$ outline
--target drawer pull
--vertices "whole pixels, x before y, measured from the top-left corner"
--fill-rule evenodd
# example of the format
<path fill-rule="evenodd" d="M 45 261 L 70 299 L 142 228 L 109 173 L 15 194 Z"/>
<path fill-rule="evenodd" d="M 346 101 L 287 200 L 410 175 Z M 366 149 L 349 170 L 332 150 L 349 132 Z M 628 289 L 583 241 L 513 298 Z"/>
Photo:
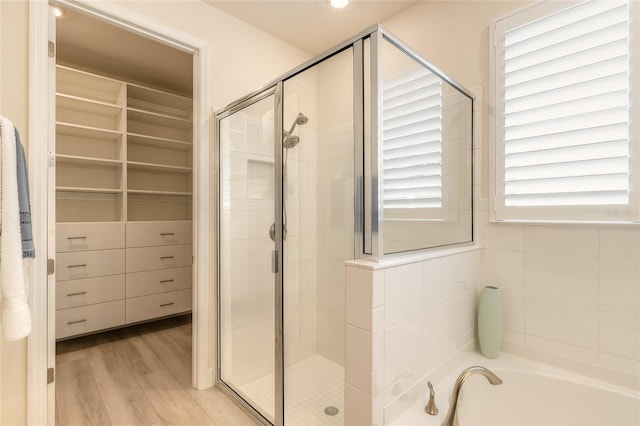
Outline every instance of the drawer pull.
<path fill-rule="evenodd" d="M 83 292 L 79 292 L 67 294 L 68 297 L 74 296 L 87 294 L 87 291 L 81 291 Z"/>
<path fill-rule="evenodd" d="M 173 282 L 176 280 L 172 279 L 167 279 L 169 280 L 161 280 L 160 283 L 166 283 Z"/>
<path fill-rule="evenodd" d="M 67 268 L 72 268 L 85 267 L 88 265 L 86 264 L 77 264 L 75 265 L 68 265 Z"/>
<path fill-rule="evenodd" d="M 71 325 L 81 323 L 83 323 L 87 321 L 87 319 L 81 319 L 83 320 L 79 320 L 67 322 L 67 325 Z"/>
<path fill-rule="evenodd" d="M 67 237 L 68 240 L 85 239 L 89 238 L 86 236 L 75 236 L 73 237 Z"/>
<path fill-rule="evenodd" d="M 164 307 L 174 305 L 174 302 L 172 302 L 168 303 L 160 304 L 160 307 Z"/>
<path fill-rule="evenodd" d="M 166 233 L 160 233 L 160 236 L 172 236 L 176 234 L 173 232 L 168 232 Z"/>
<path fill-rule="evenodd" d="M 173 256 L 164 256 L 160 257 L 161 260 L 172 259 L 175 257 Z"/>

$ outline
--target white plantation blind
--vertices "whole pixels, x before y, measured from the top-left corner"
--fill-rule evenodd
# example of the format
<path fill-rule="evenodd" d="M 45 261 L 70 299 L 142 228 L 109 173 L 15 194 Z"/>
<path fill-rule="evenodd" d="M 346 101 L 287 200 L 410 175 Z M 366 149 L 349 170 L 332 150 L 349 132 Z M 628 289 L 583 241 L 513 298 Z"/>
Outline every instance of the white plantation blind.
<path fill-rule="evenodd" d="M 496 25 L 500 41 L 496 58 L 496 102 L 501 102 L 501 116 L 496 118 L 496 152 L 497 178 L 497 198 L 507 208 L 538 208 L 538 213 L 548 207 L 570 206 L 576 211 L 576 206 L 583 206 L 583 210 L 599 206 L 627 206 L 630 202 L 631 155 L 630 142 L 630 17 L 628 1 L 585 1 L 543 16 L 532 16 L 529 20 L 516 17 L 517 25 Z M 551 216 L 549 220 L 560 218 Z"/>
<path fill-rule="evenodd" d="M 442 206 L 442 87 L 440 78 L 426 69 L 420 68 L 384 82 L 383 93 L 383 208 L 438 208 Z"/>

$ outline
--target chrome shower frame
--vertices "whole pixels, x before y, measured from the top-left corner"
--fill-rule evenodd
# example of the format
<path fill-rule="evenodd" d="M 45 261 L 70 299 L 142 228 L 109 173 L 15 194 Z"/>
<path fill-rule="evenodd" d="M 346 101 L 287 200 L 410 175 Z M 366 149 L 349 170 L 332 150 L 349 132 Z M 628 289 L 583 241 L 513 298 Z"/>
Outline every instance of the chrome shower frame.
<path fill-rule="evenodd" d="M 284 426 L 284 360 L 283 287 L 284 283 L 283 268 L 283 153 L 285 138 L 290 137 L 297 124 L 297 117 L 288 133 L 283 127 L 283 82 L 348 49 L 353 49 L 354 178 L 354 259 L 362 258 L 375 260 L 383 256 L 382 236 L 383 226 L 381 193 L 382 189 L 382 162 L 378 161 L 382 148 L 381 100 L 378 94 L 383 82 L 378 72 L 380 63 L 379 47 L 383 40 L 388 41 L 409 56 L 439 76 L 472 100 L 472 111 L 474 107 L 475 98 L 468 90 L 421 57 L 380 25 L 376 24 L 275 79 L 251 93 L 229 104 L 215 113 L 214 128 L 215 137 L 214 162 L 215 186 L 216 261 L 217 351 L 216 382 L 219 388 L 239 404 L 246 412 L 265 425 L 273 424 L 221 379 L 220 286 L 221 279 L 220 252 L 222 245 L 220 234 L 221 225 L 220 198 L 220 121 L 247 106 L 271 95 L 275 97 L 275 192 L 275 248 L 273 262 L 275 272 L 275 377 L 275 426 Z M 365 96 L 369 93 L 371 128 L 370 137 L 365 141 Z"/>

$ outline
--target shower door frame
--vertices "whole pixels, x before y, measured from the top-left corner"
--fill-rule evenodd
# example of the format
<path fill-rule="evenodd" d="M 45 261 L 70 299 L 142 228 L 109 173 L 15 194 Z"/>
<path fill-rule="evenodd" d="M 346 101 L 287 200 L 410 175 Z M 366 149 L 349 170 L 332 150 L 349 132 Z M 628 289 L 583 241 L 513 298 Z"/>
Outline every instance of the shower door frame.
<path fill-rule="evenodd" d="M 217 180 L 215 185 L 216 257 L 217 262 L 216 269 L 217 342 L 216 383 L 222 390 L 242 407 L 249 414 L 264 424 L 272 424 L 262 414 L 222 379 L 221 368 L 221 329 L 220 325 L 221 309 L 221 281 L 222 277 L 221 258 L 221 249 L 222 245 L 221 236 L 221 197 L 220 186 L 222 182 L 221 173 L 221 144 L 220 129 L 221 121 L 246 108 L 271 96 L 274 96 L 274 123 L 282 122 L 282 80 L 252 95 L 216 114 L 215 119 L 214 175 Z M 283 322 L 283 262 L 282 258 L 283 240 L 282 236 L 283 222 L 282 204 L 283 191 L 282 146 L 283 131 L 282 126 L 274 125 L 274 200 L 275 234 L 274 249 L 272 253 L 272 271 L 275 275 L 274 282 L 275 347 L 275 425 L 284 424 L 277 420 L 284 418 L 284 389 Z"/>
<path fill-rule="evenodd" d="M 215 113 L 214 128 L 215 139 L 214 143 L 215 209 L 216 249 L 216 275 L 217 337 L 216 384 L 225 394 L 238 403 L 242 409 L 264 425 L 273 424 L 254 407 L 221 379 L 221 345 L 220 310 L 221 270 L 221 199 L 220 187 L 221 183 L 220 126 L 221 120 L 273 94 L 275 98 L 274 121 L 274 149 L 275 189 L 274 196 L 275 230 L 275 249 L 272 255 L 272 269 L 275 273 L 274 291 L 275 295 L 274 307 L 275 315 L 275 417 L 274 426 L 284 426 L 284 416 L 284 320 L 283 297 L 284 282 L 283 265 L 283 202 L 284 192 L 283 183 L 282 152 L 283 125 L 282 121 L 283 109 L 283 86 L 285 81 L 346 50 L 353 49 L 354 107 L 354 149 L 355 153 L 354 194 L 354 258 L 363 257 L 363 235 L 362 220 L 364 212 L 363 207 L 363 157 L 364 131 L 363 126 L 364 108 L 363 103 L 356 100 L 363 100 L 363 40 L 382 28 L 378 25 L 374 25 L 326 52 L 306 62 L 255 91 L 233 102 Z"/>

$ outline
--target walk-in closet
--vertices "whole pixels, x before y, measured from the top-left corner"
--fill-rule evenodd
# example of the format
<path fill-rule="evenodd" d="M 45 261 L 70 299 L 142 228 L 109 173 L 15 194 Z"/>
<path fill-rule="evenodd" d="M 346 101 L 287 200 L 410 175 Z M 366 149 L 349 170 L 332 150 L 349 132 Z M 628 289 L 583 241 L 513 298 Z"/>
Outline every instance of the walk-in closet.
<path fill-rule="evenodd" d="M 56 419 L 59 424 L 104 424 L 131 421 L 146 425 L 162 418 L 161 403 L 150 396 L 154 388 L 173 382 L 186 390 L 192 387 L 192 335 L 191 330 L 193 241 L 193 56 L 74 10 L 66 10 L 56 21 L 55 112 L 55 152 L 49 157 L 55 168 L 55 269 L 56 406 Z M 148 375 L 158 370 L 158 377 Z"/>

